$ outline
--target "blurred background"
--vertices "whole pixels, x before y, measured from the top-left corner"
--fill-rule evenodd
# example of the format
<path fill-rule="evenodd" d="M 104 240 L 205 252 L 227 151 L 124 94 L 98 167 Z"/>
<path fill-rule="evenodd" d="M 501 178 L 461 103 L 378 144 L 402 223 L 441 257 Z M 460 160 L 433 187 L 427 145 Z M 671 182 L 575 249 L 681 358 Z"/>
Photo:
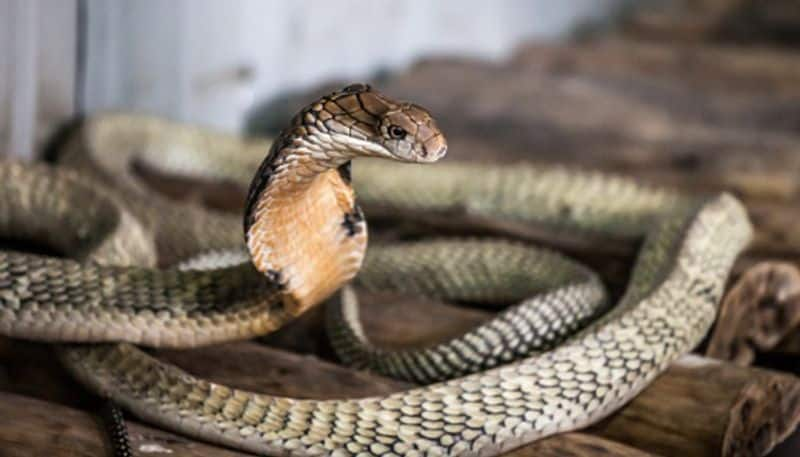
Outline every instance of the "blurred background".
<path fill-rule="evenodd" d="M 58 124 L 75 115 L 111 110 L 137 111 L 231 131 L 272 121 L 276 106 L 264 111 L 263 104 L 290 92 L 307 90 L 331 81 L 373 81 L 388 91 L 421 75 L 416 63 L 460 60 L 466 67 L 433 75 L 398 94 L 417 100 L 474 90 L 475 79 L 491 82 L 494 73 L 508 75 L 513 62 L 530 67 L 518 75 L 537 70 L 530 66 L 573 56 L 566 49 L 560 57 L 531 43 L 559 43 L 623 37 L 631 40 L 735 43 L 739 44 L 790 46 L 800 41 L 798 5 L 796 1 L 714 0 L 577 0 L 566 2 L 554 0 L 445 1 L 401 0 L 281 1 L 149 0 L 0 0 L 0 144 L 5 154 L 31 157 Z M 665 76 L 652 60 L 659 51 L 641 48 L 616 50 L 608 57 L 589 57 L 569 91 L 576 96 L 581 83 L 608 96 L 615 90 L 650 90 L 641 84 L 658 85 L 659 80 L 687 67 L 678 66 Z M 617 57 L 649 66 L 637 70 L 657 72 L 604 81 L 603 88 L 587 80 L 588 74 L 620 67 Z M 544 89 L 537 75 L 524 84 L 513 83 L 522 102 L 529 92 Z M 511 99 L 497 100 L 481 109 L 509 111 Z M 553 71 L 570 72 L 570 65 L 553 65 Z M 669 95 L 670 108 L 692 100 L 677 101 Z M 784 67 L 790 64 L 777 57 L 771 60 Z M 719 71 L 718 65 L 706 62 L 709 71 Z M 563 109 L 566 100 L 557 95 L 555 99 Z"/>
<path fill-rule="evenodd" d="M 446 1 L 402 0 L 281 1 L 150 0 L 0 0 L 0 145 L 5 153 L 29 157 L 59 123 L 75 115 L 110 110 L 136 111 L 233 131 L 242 130 L 254 114 L 261 104 L 292 91 L 308 89 L 329 81 L 369 80 L 393 88 L 398 75 L 410 75 L 416 62 L 447 58 L 470 62 L 475 66 L 423 81 L 403 95 L 429 97 L 442 90 L 467 90 L 468 79 L 492 79 L 487 66 L 498 72 L 512 61 L 533 63 L 538 57 L 530 43 L 557 43 L 611 35 L 650 40 L 714 41 L 727 43 L 792 45 L 798 41 L 800 16 L 796 2 L 740 0 L 576 0 L 568 2 L 553 0 Z M 616 81 L 621 89 L 640 88 L 642 81 Z M 617 65 L 598 57 L 588 70 Z M 541 82 L 532 78 L 521 90 L 542 88 Z M 492 109 L 509 110 L 500 99 Z M 630 56 L 631 51 L 619 50 L 613 56 Z M 262 118 L 275 112 L 262 111 Z"/>
<path fill-rule="evenodd" d="M 781 445 L 800 420 L 800 294 L 800 92 L 800 1 L 796 0 L 445 0 L 309 0 L 287 1 L 245 0 L 0 0 L 0 155 L 32 159 L 40 156 L 62 126 L 76 118 L 106 111 L 132 111 L 205 126 L 222 131 L 258 135 L 273 135 L 297 109 L 321 94 L 355 81 L 369 82 L 394 98 L 411 100 L 431 110 L 449 138 L 449 160 L 516 163 L 531 161 L 613 172 L 691 192 L 731 191 L 744 201 L 756 228 L 755 241 L 738 262 L 718 323 L 700 353 L 738 365 L 753 383 L 741 388 L 758 401 L 710 406 L 727 418 L 739 414 L 741 429 L 726 425 L 724 436 L 711 435 L 705 453 L 682 452 L 678 455 L 800 455 L 800 432 Z M 591 252 L 569 253 L 589 262 L 617 287 L 623 283 L 632 259 L 600 257 Z M 650 443 L 634 440 L 628 430 L 612 430 L 611 437 L 659 455 L 673 455 L 679 440 Z M 240 212 L 242 188 L 216 204 L 196 186 L 192 194 L 170 195 Z M 752 365 L 780 371 L 780 383 L 758 385 L 765 375 Z M 710 391 L 733 382 L 709 379 Z M 12 390 L 5 378 L 0 364 L 0 389 Z M 205 193 L 226 193 L 213 186 Z"/>
<path fill-rule="evenodd" d="M 227 2 L 211 0 L 144 1 L 108 0 L 4 0 L 0 2 L 0 127 L 6 149 L 22 155 L 30 154 L 32 135 L 45 135 L 50 124 L 77 112 L 90 113 L 100 110 L 133 110 L 234 131 L 242 127 L 246 113 L 258 102 L 292 90 L 307 88 L 329 79 L 364 80 L 401 71 L 419 59 L 440 56 L 459 56 L 496 61 L 506 60 L 523 41 L 534 39 L 551 41 L 567 37 L 583 24 L 606 21 L 621 11 L 623 0 L 531 1 L 520 0 L 427 2 L 423 0 L 336 1 L 308 0 L 293 2 L 250 0 Z"/>

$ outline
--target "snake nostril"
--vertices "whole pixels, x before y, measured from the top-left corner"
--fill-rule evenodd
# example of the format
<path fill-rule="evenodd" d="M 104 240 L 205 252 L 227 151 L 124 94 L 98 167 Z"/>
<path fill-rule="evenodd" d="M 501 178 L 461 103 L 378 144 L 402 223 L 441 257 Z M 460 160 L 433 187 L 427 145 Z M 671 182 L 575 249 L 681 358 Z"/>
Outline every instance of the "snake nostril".
<path fill-rule="evenodd" d="M 441 158 L 446 154 L 447 148 L 447 143 L 441 135 L 435 135 L 424 142 L 421 149 L 424 153 L 421 153 L 422 158 L 426 158 L 429 160 L 437 160 Z"/>

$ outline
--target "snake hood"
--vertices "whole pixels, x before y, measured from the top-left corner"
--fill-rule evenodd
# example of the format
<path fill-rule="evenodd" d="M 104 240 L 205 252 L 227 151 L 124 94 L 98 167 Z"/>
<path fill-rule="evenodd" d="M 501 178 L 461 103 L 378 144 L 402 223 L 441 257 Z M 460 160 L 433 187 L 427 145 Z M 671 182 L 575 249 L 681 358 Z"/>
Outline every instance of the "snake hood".
<path fill-rule="evenodd" d="M 366 225 L 350 184 L 349 165 L 351 159 L 359 157 L 379 157 L 405 162 L 429 163 L 438 160 L 446 154 L 447 142 L 429 112 L 419 106 L 390 99 L 365 84 L 354 84 L 323 98 L 301 110 L 293 119 L 290 126 L 278 136 L 254 177 L 247 197 L 244 226 L 247 245 L 256 268 L 281 286 L 285 308 L 295 316 L 326 298 L 343 284 L 354 277 L 361 265 L 366 247 Z"/>

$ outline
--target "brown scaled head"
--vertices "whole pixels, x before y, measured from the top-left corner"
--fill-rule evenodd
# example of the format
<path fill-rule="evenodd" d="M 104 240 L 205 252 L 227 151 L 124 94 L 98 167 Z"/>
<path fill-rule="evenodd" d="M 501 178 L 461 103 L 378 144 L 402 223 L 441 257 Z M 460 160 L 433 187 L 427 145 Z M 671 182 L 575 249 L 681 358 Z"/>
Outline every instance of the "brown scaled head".
<path fill-rule="evenodd" d="M 447 150 L 446 140 L 430 113 L 422 107 L 409 103 L 395 101 L 381 94 L 365 84 L 353 84 L 324 98 L 312 106 L 306 122 L 312 121 L 314 126 L 336 136 L 336 140 L 363 152 L 363 155 L 384 157 L 407 162 L 433 162 L 443 157 Z"/>

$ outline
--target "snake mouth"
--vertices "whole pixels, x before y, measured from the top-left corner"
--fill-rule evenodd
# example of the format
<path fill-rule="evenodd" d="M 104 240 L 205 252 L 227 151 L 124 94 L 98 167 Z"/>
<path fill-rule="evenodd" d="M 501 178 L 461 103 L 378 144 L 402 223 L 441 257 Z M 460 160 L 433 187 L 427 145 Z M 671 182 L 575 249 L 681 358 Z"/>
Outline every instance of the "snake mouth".
<path fill-rule="evenodd" d="M 431 163 L 436 162 L 441 159 L 446 155 L 448 148 L 444 135 L 438 134 L 423 142 L 419 142 L 407 150 L 403 150 L 399 148 L 387 149 L 385 155 L 394 160 L 402 162 L 415 163 Z"/>
<path fill-rule="evenodd" d="M 435 162 L 441 159 L 446 156 L 448 148 L 442 137 L 437 137 L 443 140 L 434 146 L 429 147 L 427 143 L 424 145 L 424 149 L 423 160 L 420 160 L 420 162 L 428 163 L 431 162 Z"/>

